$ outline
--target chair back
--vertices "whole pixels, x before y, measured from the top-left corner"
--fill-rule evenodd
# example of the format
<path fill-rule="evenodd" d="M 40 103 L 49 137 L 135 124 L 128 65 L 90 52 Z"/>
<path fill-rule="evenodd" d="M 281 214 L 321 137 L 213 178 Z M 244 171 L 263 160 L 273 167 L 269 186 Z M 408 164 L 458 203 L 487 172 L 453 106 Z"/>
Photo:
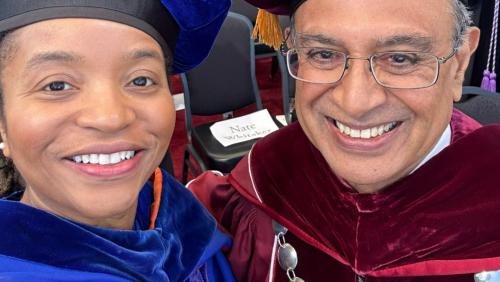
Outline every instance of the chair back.
<path fill-rule="evenodd" d="M 244 0 L 233 0 L 230 9 L 230 11 L 247 17 L 251 22 L 253 24 L 255 23 L 258 9 Z"/>
<path fill-rule="evenodd" d="M 251 36 L 252 26 L 249 20 L 245 16 L 230 12 L 225 21 L 210 53 L 204 62 L 191 71 L 181 75 L 184 88 L 186 114 L 201 115 L 211 115 L 220 114 L 236 110 L 251 104 L 255 103 L 258 110 L 262 108 L 255 72 L 255 63 L 254 42 Z"/>
<path fill-rule="evenodd" d="M 500 123 L 500 93 L 494 93 L 486 91 L 478 87 L 467 86 L 463 87 L 463 91 L 461 102 L 455 103 L 455 107 L 471 117 L 480 123 L 484 125 L 491 124 Z"/>

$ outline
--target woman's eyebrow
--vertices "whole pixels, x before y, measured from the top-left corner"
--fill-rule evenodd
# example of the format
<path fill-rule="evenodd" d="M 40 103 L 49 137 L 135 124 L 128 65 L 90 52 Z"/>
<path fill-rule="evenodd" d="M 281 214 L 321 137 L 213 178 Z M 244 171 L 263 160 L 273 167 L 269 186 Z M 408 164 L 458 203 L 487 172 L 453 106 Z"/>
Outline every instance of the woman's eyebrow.
<path fill-rule="evenodd" d="M 163 62 L 163 58 L 162 54 L 155 50 L 151 49 L 137 49 L 124 56 L 126 60 L 133 60 L 150 59 L 159 60 L 157 61 Z"/>

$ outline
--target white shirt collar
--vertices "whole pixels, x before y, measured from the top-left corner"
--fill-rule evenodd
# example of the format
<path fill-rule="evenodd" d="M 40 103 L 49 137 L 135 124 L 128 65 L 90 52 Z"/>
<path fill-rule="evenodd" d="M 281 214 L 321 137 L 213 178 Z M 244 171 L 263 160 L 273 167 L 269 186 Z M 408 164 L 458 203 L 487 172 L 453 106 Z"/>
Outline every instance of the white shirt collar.
<path fill-rule="evenodd" d="M 410 174 L 417 170 L 419 168 L 432 158 L 439 153 L 448 146 L 450 145 L 451 141 L 451 128 L 449 124 L 448 125 L 445 129 L 439 140 L 433 148 L 419 164 Z"/>

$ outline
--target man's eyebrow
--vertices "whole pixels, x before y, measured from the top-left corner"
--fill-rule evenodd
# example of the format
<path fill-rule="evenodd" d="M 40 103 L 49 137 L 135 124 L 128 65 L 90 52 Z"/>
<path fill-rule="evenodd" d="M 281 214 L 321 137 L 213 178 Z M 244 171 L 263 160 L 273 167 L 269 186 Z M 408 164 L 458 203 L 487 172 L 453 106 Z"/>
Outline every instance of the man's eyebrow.
<path fill-rule="evenodd" d="M 296 34 L 297 38 L 297 41 L 299 41 L 301 45 L 306 45 L 311 43 L 311 42 L 315 43 L 319 43 L 324 45 L 339 46 L 343 46 L 343 42 L 340 40 L 331 37 L 327 37 L 323 35 L 319 34 L 308 34 L 298 33 Z"/>
<path fill-rule="evenodd" d="M 164 60 L 162 54 L 155 50 L 151 49 L 137 49 L 125 56 L 125 59 L 130 60 L 153 59 L 156 60 L 163 62 Z"/>
<path fill-rule="evenodd" d="M 82 61 L 84 59 L 82 57 L 72 53 L 63 51 L 52 51 L 48 52 L 44 52 L 38 53 L 29 59 L 26 65 L 25 69 L 27 70 L 35 68 L 43 64 L 50 62 L 63 62 L 67 63 L 78 62 Z"/>
<path fill-rule="evenodd" d="M 375 45 L 379 48 L 383 47 L 385 48 L 389 47 L 402 46 L 400 45 L 408 46 L 422 52 L 427 52 L 432 50 L 433 41 L 432 38 L 420 35 L 395 35 L 387 38 L 379 39 Z"/>

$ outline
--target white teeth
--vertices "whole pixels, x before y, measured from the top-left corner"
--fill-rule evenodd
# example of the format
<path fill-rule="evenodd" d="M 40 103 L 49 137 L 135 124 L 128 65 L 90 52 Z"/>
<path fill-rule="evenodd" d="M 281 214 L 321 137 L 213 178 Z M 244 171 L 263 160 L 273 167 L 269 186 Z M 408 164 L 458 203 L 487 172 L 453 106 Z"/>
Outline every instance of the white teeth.
<path fill-rule="evenodd" d="M 127 151 L 126 154 L 125 158 L 127 159 L 131 159 L 134 155 L 134 151 Z"/>
<path fill-rule="evenodd" d="M 113 164 L 119 163 L 121 160 L 120 153 L 118 152 L 116 153 L 114 153 L 110 155 L 110 163 Z"/>
<path fill-rule="evenodd" d="M 98 164 L 99 162 L 99 158 L 98 154 L 90 154 L 90 163 L 93 164 Z"/>
<path fill-rule="evenodd" d="M 365 129 L 361 131 L 361 133 L 360 137 L 364 139 L 369 139 L 371 136 L 371 129 Z"/>
<path fill-rule="evenodd" d="M 82 156 L 76 156 L 73 158 L 75 162 L 80 163 L 82 162 Z"/>
<path fill-rule="evenodd" d="M 380 126 L 379 128 L 378 126 L 378 135 L 382 135 L 384 132 L 384 126 Z"/>
<path fill-rule="evenodd" d="M 344 132 L 346 135 L 350 135 L 351 131 L 352 130 L 348 127 L 344 126 Z"/>
<path fill-rule="evenodd" d="M 352 129 L 350 131 L 350 136 L 354 138 L 359 138 L 360 136 L 360 130 Z"/>
<path fill-rule="evenodd" d="M 88 155 L 82 155 L 81 158 L 82 158 L 82 162 L 86 164 L 88 164 L 90 161 L 90 156 Z M 79 162 L 78 161 L 74 159 L 75 162 Z"/>
<path fill-rule="evenodd" d="M 104 165 L 109 164 L 110 162 L 110 155 L 104 154 L 99 154 L 99 164 Z"/>
<path fill-rule="evenodd" d="M 336 120 L 336 124 L 339 129 L 341 132 L 342 133 L 344 133 L 344 129 L 345 129 L 343 124 L 342 124 L 337 121 Z"/>
<path fill-rule="evenodd" d="M 340 132 L 353 138 L 358 138 L 367 139 L 376 137 L 386 133 L 390 131 L 396 127 L 397 123 L 398 122 L 393 122 L 383 125 L 375 127 L 360 130 L 358 129 L 352 129 L 349 127 L 343 124 L 338 121 L 335 121 L 335 124 L 338 128 Z"/>
<path fill-rule="evenodd" d="M 122 151 L 109 154 L 91 154 L 79 155 L 72 157 L 72 160 L 77 163 L 92 164 L 106 165 L 111 164 L 116 164 L 122 161 L 130 159 L 134 157 L 135 153 L 134 151 Z"/>

